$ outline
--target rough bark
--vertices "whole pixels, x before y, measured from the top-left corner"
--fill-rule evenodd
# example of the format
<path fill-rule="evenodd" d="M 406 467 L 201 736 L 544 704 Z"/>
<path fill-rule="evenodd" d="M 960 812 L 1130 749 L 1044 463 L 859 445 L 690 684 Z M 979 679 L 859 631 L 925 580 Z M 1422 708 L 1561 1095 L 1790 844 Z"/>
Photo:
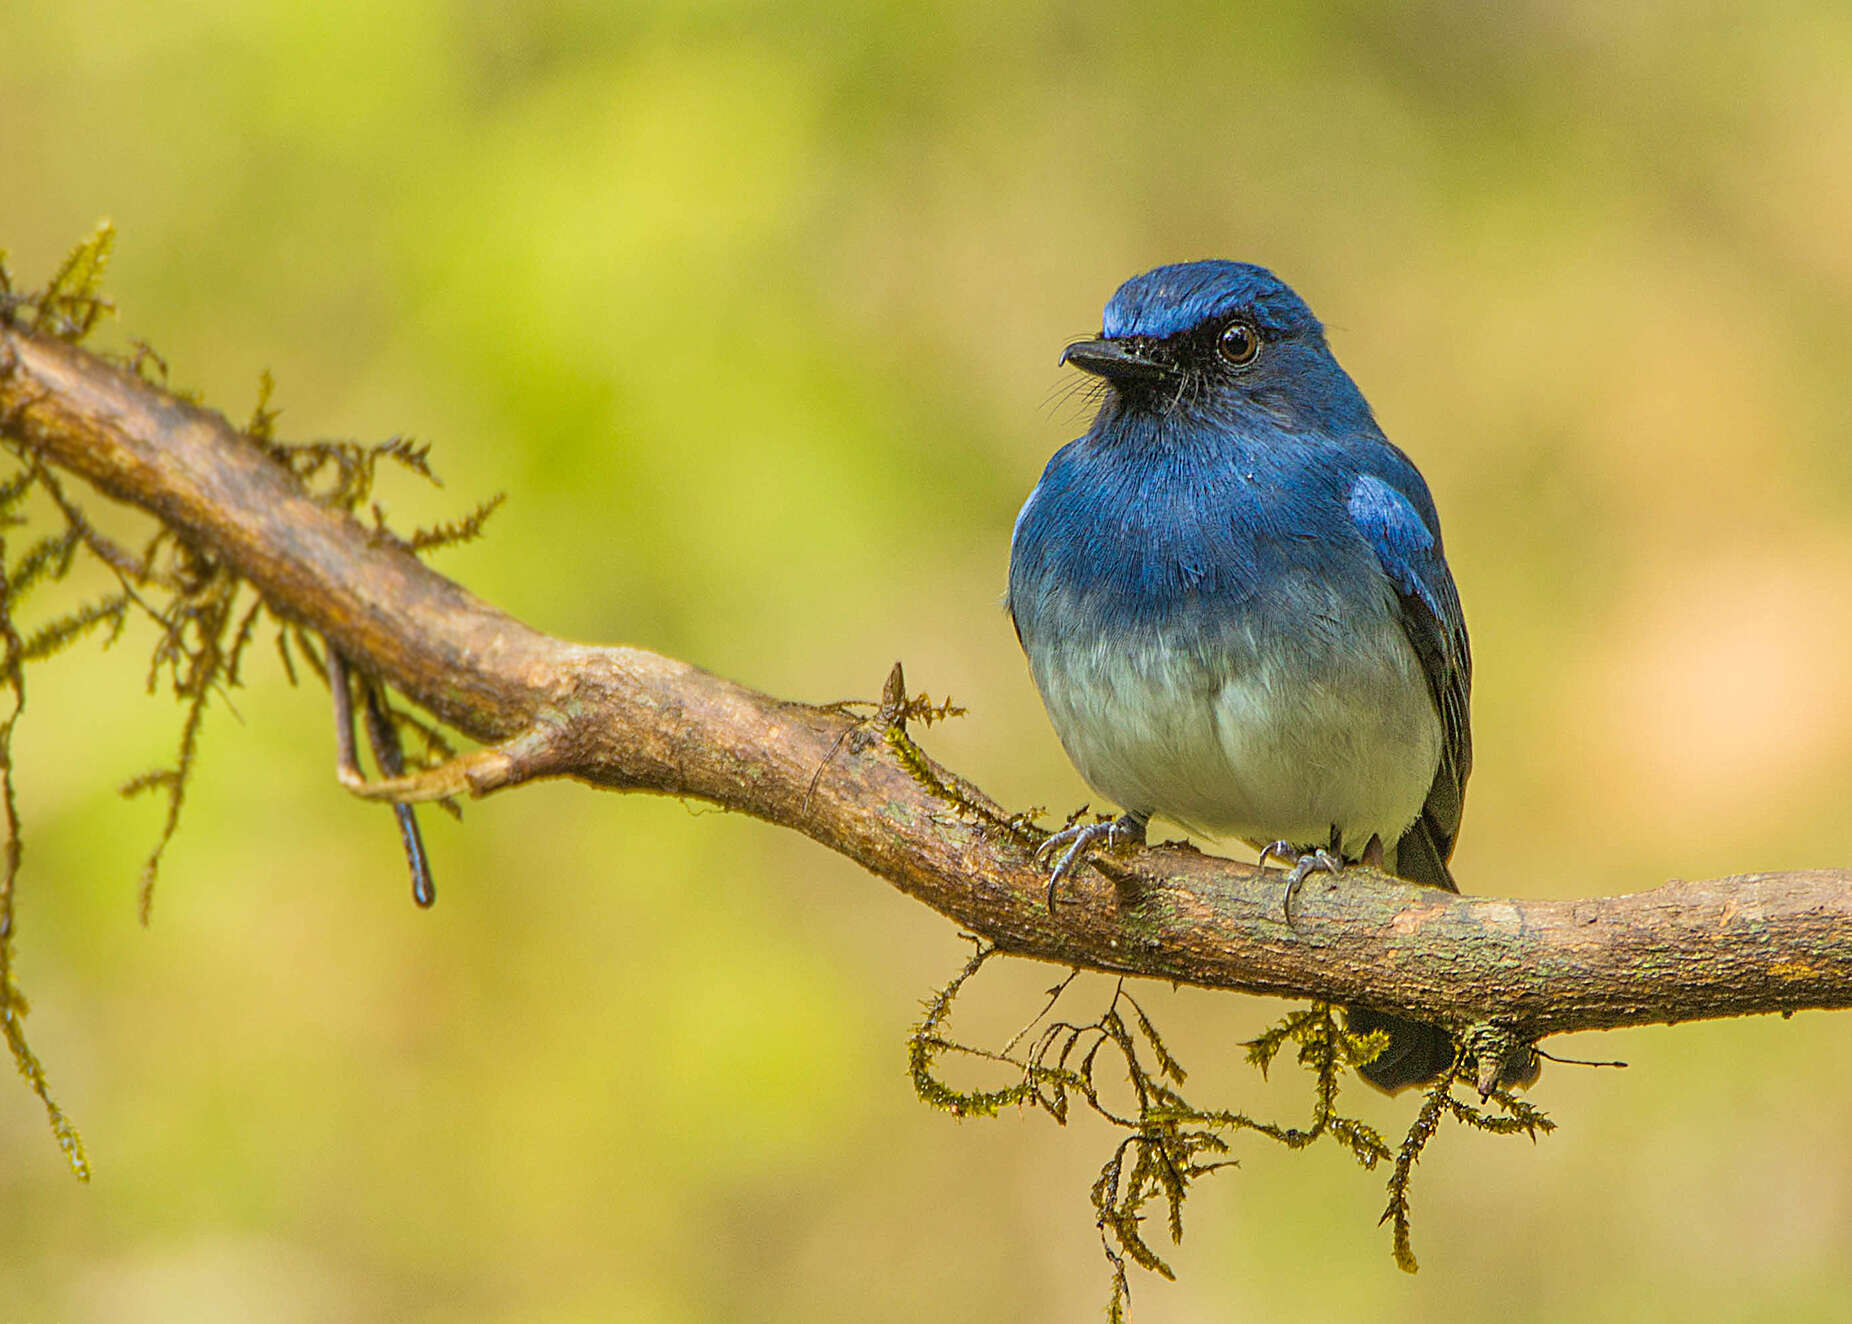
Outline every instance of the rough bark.
<path fill-rule="evenodd" d="M 1035 834 L 1011 823 L 982 793 L 925 758 L 902 732 L 896 693 L 875 719 L 777 699 L 642 648 L 583 646 L 536 632 L 426 567 L 406 550 L 310 497 L 284 468 L 228 423 L 79 348 L 0 328 L 0 432 L 113 498 L 142 508 L 233 565 L 278 613 L 322 634 L 348 658 L 474 738 L 500 743 L 442 772 L 384 789 L 414 799 L 462 789 L 478 795 L 539 776 L 568 776 L 608 788 L 696 797 L 802 832 L 1007 951 L 1059 963 L 1237 990 L 1333 1000 L 1459 1025 L 1494 1022 L 1526 1038 L 1584 1029 L 1852 1005 L 1852 872 L 1753 873 L 1599 899 L 1545 901 L 1447 895 L 1356 870 L 1336 879 L 1314 874 L 1285 923 L 1280 876 L 1177 847 L 1156 847 L 1081 871 L 1052 917 L 1044 904 L 1045 871 L 1031 857 Z"/>

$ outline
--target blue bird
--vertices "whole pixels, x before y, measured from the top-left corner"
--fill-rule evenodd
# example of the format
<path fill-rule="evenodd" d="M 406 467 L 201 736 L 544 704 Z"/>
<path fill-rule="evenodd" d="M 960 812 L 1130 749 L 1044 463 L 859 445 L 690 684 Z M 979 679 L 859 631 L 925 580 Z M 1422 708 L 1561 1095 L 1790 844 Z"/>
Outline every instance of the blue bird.
<path fill-rule="evenodd" d="M 1094 847 L 1141 843 L 1153 814 L 1291 860 L 1286 906 L 1309 873 L 1364 859 L 1414 882 L 1457 891 L 1449 870 L 1471 764 L 1469 643 L 1431 495 L 1416 467 L 1383 435 L 1363 395 L 1331 354 L 1320 322 L 1295 292 L 1264 268 L 1228 260 L 1164 265 L 1125 282 L 1106 305 L 1100 337 L 1069 344 L 1060 360 L 1104 380 L 1100 409 L 1087 433 L 1057 451 L 1018 516 L 1012 538 L 1007 605 L 1053 727 L 1085 781 L 1124 810 L 1118 819 L 1057 832 L 1043 849 L 1065 851 L 1050 876 L 1049 897 Z M 1387 1091 L 1434 1080 L 1453 1061 L 1454 1041 L 1439 1026 L 1353 1008 L 1352 1031 L 1387 1030 L 1390 1046 L 1360 1072 Z"/>

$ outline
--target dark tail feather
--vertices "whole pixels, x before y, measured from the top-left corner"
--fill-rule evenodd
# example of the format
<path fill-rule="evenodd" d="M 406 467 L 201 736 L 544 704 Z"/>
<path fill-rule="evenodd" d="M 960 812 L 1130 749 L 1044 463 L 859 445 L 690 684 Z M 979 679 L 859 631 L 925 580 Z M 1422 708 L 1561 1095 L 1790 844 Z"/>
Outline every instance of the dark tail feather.
<path fill-rule="evenodd" d="M 1357 1069 L 1367 1082 L 1391 1094 L 1410 1086 L 1432 1084 L 1453 1062 L 1457 1044 L 1447 1031 L 1433 1024 L 1361 1008 L 1346 1009 L 1350 1032 L 1361 1035 L 1379 1029 L 1388 1032 L 1390 1042 L 1384 1052 Z M 1458 890 L 1447 867 L 1445 855 L 1451 851 L 1450 841 L 1444 850 L 1440 843 L 1445 839 L 1425 811 L 1399 840 L 1389 870 L 1403 879 L 1453 892 Z M 1527 1087 L 1537 1080 L 1542 1062 L 1534 1053 L 1506 1064 L 1499 1083 L 1506 1088 Z"/>
<path fill-rule="evenodd" d="M 1366 1081 L 1392 1094 L 1408 1086 L 1431 1084 L 1451 1065 L 1455 1054 L 1455 1041 L 1445 1030 L 1433 1024 L 1354 1007 L 1347 1012 L 1351 1032 L 1361 1034 L 1380 1029 L 1389 1033 L 1390 1044 L 1377 1058 L 1357 1068 Z M 1399 839 L 1390 869 L 1400 878 L 1452 892 L 1458 891 L 1425 812 Z"/>
<path fill-rule="evenodd" d="M 1420 884 L 1440 888 L 1450 892 L 1458 891 L 1446 862 L 1439 836 L 1424 812 L 1397 841 L 1395 853 L 1389 864 L 1389 870 L 1398 877 Z"/>
<path fill-rule="evenodd" d="M 1454 1041 L 1446 1031 L 1432 1024 L 1360 1008 L 1351 1008 L 1347 1014 L 1349 1029 L 1355 1035 L 1384 1029 L 1389 1035 L 1389 1045 L 1379 1056 L 1357 1069 L 1364 1079 L 1379 1089 L 1392 1094 L 1410 1086 L 1433 1083 L 1451 1064 L 1455 1053 Z"/>

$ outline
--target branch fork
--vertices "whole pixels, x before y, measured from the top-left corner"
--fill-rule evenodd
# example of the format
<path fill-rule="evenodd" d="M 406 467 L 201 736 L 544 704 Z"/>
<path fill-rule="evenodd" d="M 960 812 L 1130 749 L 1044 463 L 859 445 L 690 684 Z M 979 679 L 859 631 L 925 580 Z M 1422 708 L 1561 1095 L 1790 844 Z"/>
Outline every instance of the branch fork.
<path fill-rule="evenodd" d="M 463 794 L 475 798 L 540 777 L 570 773 L 570 734 L 567 719 L 550 712 L 543 713 L 532 725 L 506 741 L 448 759 L 438 766 L 410 773 L 403 772 L 403 760 L 377 683 L 370 678 L 362 678 L 370 738 L 383 775 L 369 780 L 359 766 L 355 744 L 348 663 L 331 643 L 328 649 L 328 677 L 333 702 L 337 740 L 336 776 L 342 787 L 360 799 L 402 806 L 448 800 Z"/>

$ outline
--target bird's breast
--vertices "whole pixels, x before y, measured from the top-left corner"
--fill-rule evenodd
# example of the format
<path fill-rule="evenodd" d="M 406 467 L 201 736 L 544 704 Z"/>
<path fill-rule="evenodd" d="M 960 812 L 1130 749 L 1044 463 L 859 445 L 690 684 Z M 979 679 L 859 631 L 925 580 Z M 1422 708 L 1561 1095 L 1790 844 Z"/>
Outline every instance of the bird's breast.
<path fill-rule="evenodd" d="M 1347 853 L 1359 854 L 1372 833 L 1392 844 L 1417 816 L 1439 762 L 1440 726 L 1415 652 L 1391 621 L 1340 631 L 1312 627 L 1296 640 L 1290 630 L 1227 630 L 1221 648 L 1205 653 L 1199 631 L 1184 631 L 1180 642 L 1158 630 L 1132 636 L 1070 631 L 1028 645 L 1031 668 L 1054 726 L 1073 762 L 1091 786 L 1127 809 L 1159 813 L 1196 830 L 1256 842 L 1286 840 L 1302 846 L 1325 845 L 1336 826 Z"/>
<path fill-rule="evenodd" d="M 1392 587 L 1347 521 L 1306 538 L 1303 528 L 1324 526 L 1319 512 L 1225 484 L 1212 509 L 1064 488 L 1037 491 L 1019 519 L 1012 554 L 1010 604 L 1037 685 L 1063 746 L 1090 786 L 1128 810 L 1158 813 L 1200 831 L 1250 840 L 1325 846 L 1335 825 L 1348 852 L 1358 854 L 1373 832 L 1392 844 L 1419 813 L 1440 759 L 1440 724 L 1422 667 L 1399 621 Z"/>

